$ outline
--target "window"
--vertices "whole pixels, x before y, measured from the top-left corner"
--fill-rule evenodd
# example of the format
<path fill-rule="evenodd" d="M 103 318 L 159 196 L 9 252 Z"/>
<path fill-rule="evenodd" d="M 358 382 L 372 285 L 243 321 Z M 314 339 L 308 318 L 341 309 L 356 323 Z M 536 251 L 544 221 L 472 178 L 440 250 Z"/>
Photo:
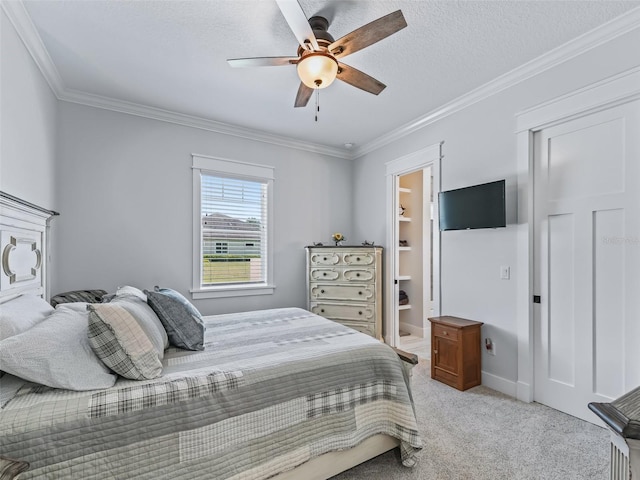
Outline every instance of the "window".
<path fill-rule="evenodd" d="M 193 155 L 194 213 L 194 238 L 193 285 L 192 294 L 194 298 L 265 294 L 273 293 L 272 252 L 272 204 L 273 168 L 229 160 Z"/>

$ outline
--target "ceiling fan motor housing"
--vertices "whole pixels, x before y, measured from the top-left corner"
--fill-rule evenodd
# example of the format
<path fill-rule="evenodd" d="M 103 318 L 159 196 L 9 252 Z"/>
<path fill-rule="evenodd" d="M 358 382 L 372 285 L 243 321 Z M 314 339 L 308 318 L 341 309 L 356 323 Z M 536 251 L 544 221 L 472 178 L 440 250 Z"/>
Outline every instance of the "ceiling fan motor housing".
<path fill-rule="evenodd" d="M 309 23 L 317 40 L 327 40 L 327 45 L 332 43 L 335 41 L 331 34 L 327 31 L 329 26 L 329 22 L 326 18 L 319 16 L 314 16 L 309 19 Z"/>

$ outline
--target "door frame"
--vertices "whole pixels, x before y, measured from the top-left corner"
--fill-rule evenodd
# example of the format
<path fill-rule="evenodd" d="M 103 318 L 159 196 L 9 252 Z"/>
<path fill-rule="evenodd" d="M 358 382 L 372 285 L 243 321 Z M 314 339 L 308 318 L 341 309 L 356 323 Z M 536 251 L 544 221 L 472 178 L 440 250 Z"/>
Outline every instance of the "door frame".
<path fill-rule="evenodd" d="M 516 115 L 518 204 L 517 241 L 517 332 L 518 354 L 518 378 L 516 388 L 516 398 L 526 402 L 532 402 L 534 397 L 534 317 L 533 290 L 534 282 L 534 206 L 535 202 L 533 184 L 534 134 L 543 129 L 629 102 L 640 99 L 640 67 L 635 67 L 626 71 L 524 111 Z"/>
<path fill-rule="evenodd" d="M 437 194 L 440 190 L 440 164 L 442 157 L 441 151 L 443 142 L 424 148 L 386 163 L 386 239 L 387 249 L 385 265 L 385 292 L 384 339 L 386 343 L 394 347 L 398 347 L 400 342 L 399 331 L 399 318 L 396 306 L 396 299 L 398 288 L 395 282 L 396 260 L 396 247 L 398 243 L 396 228 L 396 221 L 398 208 L 396 187 L 399 176 L 429 167 L 432 167 L 433 185 L 434 230 L 432 237 L 433 262 L 432 266 L 433 276 L 433 307 L 434 315 L 440 315 L 440 232 L 437 228 L 438 220 L 438 207 Z"/>

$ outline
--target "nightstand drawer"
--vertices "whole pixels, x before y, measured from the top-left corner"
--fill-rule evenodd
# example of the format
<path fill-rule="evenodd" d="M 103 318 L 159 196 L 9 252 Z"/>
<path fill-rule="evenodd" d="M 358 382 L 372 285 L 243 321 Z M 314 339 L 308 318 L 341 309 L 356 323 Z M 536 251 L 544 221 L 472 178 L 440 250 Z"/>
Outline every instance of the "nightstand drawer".
<path fill-rule="evenodd" d="M 434 336 L 450 339 L 448 340 L 452 341 L 457 341 L 459 329 L 445 325 L 439 324 L 433 324 L 432 327 Z"/>

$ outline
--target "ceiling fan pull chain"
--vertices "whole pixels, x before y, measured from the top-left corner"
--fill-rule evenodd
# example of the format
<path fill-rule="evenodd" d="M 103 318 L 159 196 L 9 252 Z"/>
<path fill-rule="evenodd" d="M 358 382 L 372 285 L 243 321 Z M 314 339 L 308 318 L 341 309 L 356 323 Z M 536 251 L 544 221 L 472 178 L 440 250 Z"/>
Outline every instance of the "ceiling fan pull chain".
<path fill-rule="evenodd" d="M 316 90 L 315 88 L 316 96 L 316 109 L 315 120 L 317 123 L 318 119 L 318 114 L 320 110 L 319 103 L 319 94 L 320 90 L 318 87 Z"/>

